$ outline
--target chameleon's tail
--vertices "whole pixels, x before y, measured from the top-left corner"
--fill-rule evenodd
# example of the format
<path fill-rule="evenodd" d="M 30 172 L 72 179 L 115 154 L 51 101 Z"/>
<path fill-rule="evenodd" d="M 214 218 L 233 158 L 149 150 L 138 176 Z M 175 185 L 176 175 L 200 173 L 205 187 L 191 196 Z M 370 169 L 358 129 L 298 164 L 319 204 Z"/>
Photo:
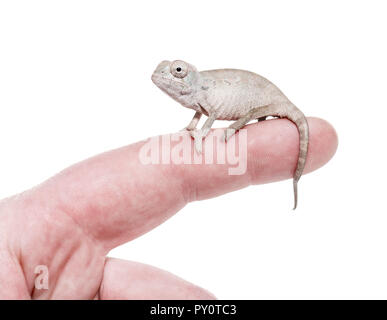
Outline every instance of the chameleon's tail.
<path fill-rule="evenodd" d="M 260 120 L 267 116 L 277 116 L 283 118 L 287 118 L 294 123 L 295 123 L 299 132 L 299 153 L 297 165 L 294 174 L 293 178 L 294 200 L 294 210 L 297 206 L 297 184 L 301 176 L 305 166 L 308 149 L 309 130 L 307 121 L 303 113 L 299 109 L 289 102 L 285 102 L 284 104 L 272 105 L 265 106 L 252 109 L 245 117 L 241 118 L 231 125 L 230 128 L 238 130 L 248 122 L 253 119 L 258 119 Z"/>
<path fill-rule="evenodd" d="M 297 189 L 297 184 L 301 176 L 305 166 L 308 149 L 309 134 L 309 130 L 307 121 L 303 113 L 299 109 L 294 106 L 292 106 L 290 114 L 288 116 L 289 119 L 295 123 L 298 129 L 299 133 L 299 153 L 297 165 L 293 177 L 294 201 L 294 209 L 296 209 L 297 205 L 298 194 Z"/>

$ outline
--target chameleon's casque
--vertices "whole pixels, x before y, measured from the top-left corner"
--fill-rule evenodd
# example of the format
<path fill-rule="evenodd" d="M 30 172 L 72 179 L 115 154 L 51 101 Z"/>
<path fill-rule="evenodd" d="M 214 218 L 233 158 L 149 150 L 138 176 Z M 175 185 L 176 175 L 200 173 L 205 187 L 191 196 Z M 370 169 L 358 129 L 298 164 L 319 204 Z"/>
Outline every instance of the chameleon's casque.
<path fill-rule="evenodd" d="M 203 139 L 207 134 L 215 120 L 237 120 L 228 128 L 236 130 L 225 130 L 226 141 L 235 131 L 240 129 L 253 119 L 265 120 L 267 116 L 272 116 L 289 119 L 297 126 L 300 138 L 298 162 L 293 177 L 294 199 L 294 210 L 297 206 L 297 183 L 301 176 L 305 165 L 309 142 L 307 121 L 304 115 L 276 86 L 266 79 L 252 72 L 235 69 L 219 69 L 199 72 L 192 64 L 179 60 L 173 61 L 163 61 L 157 67 L 152 76 L 152 81 L 162 90 L 185 107 L 190 108 L 196 111 L 195 115 L 187 127 L 195 141 L 195 147 L 200 153 Z M 196 127 L 203 113 L 208 117 L 202 128 L 196 131 Z"/>

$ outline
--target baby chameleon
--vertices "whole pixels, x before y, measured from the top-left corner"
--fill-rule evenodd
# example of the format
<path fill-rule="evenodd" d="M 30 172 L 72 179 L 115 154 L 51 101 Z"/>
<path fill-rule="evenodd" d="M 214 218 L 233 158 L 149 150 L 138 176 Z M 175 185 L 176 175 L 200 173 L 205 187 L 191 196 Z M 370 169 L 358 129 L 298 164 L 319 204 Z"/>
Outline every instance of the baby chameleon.
<path fill-rule="evenodd" d="M 299 153 L 297 165 L 293 177 L 294 201 L 294 210 L 297 206 L 297 184 L 302 174 L 305 165 L 308 148 L 308 124 L 304 115 L 276 86 L 266 79 L 252 72 L 235 69 L 219 69 L 199 72 L 192 64 L 179 60 L 172 61 L 162 61 L 157 67 L 152 76 L 152 81 L 162 90 L 185 107 L 196 110 L 194 117 L 185 129 L 191 132 L 191 136 L 195 139 L 195 149 L 201 153 L 202 140 L 209 132 L 215 120 L 237 120 L 224 132 L 226 141 L 232 136 L 235 131 L 240 129 L 253 119 L 263 121 L 269 116 L 289 119 L 297 126 L 299 134 Z M 203 113 L 208 117 L 202 128 L 196 131 L 196 127 Z"/>

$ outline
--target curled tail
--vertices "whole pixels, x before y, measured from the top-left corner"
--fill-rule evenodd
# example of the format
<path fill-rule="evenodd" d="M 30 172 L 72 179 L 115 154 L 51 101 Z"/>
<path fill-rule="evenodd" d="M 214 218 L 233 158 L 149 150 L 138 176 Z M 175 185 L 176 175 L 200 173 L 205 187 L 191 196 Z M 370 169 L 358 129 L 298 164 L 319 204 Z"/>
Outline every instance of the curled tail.
<path fill-rule="evenodd" d="M 308 149 L 309 137 L 309 130 L 307 121 L 303 113 L 299 109 L 294 106 L 292 106 L 291 110 L 287 118 L 296 124 L 299 134 L 299 152 L 297 165 L 293 177 L 294 201 L 294 206 L 293 210 L 296 209 L 298 197 L 297 184 L 303 172 L 305 166 Z"/>
<path fill-rule="evenodd" d="M 308 123 L 303 113 L 299 109 L 289 102 L 283 103 L 285 104 L 269 105 L 251 109 L 248 114 L 234 122 L 229 128 L 237 130 L 241 128 L 251 120 L 254 119 L 264 120 L 268 116 L 277 116 L 283 118 L 287 118 L 296 125 L 299 133 L 299 153 L 297 165 L 293 177 L 294 201 L 294 210 L 297 206 L 297 184 L 303 172 L 305 166 L 308 149 L 309 135 Z"/>

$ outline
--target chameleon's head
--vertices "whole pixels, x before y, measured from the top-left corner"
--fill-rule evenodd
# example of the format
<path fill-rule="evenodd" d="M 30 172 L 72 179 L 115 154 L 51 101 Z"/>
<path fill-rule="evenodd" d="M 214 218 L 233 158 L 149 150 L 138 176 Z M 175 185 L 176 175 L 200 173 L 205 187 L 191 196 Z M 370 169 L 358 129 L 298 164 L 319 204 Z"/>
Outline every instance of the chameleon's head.
<path fill-rule="evenodd" d="M 152 76 L 152 81 L 163 91 L 176 100 L 184 105 L 189 104 L 187 100 L 189 95 L 194 92 L 199 78 L 199 73 L 194 66 L 190 65 L 190 64 L 180 60 L 171 61 L 162 61 L 157 67 Z"/>

